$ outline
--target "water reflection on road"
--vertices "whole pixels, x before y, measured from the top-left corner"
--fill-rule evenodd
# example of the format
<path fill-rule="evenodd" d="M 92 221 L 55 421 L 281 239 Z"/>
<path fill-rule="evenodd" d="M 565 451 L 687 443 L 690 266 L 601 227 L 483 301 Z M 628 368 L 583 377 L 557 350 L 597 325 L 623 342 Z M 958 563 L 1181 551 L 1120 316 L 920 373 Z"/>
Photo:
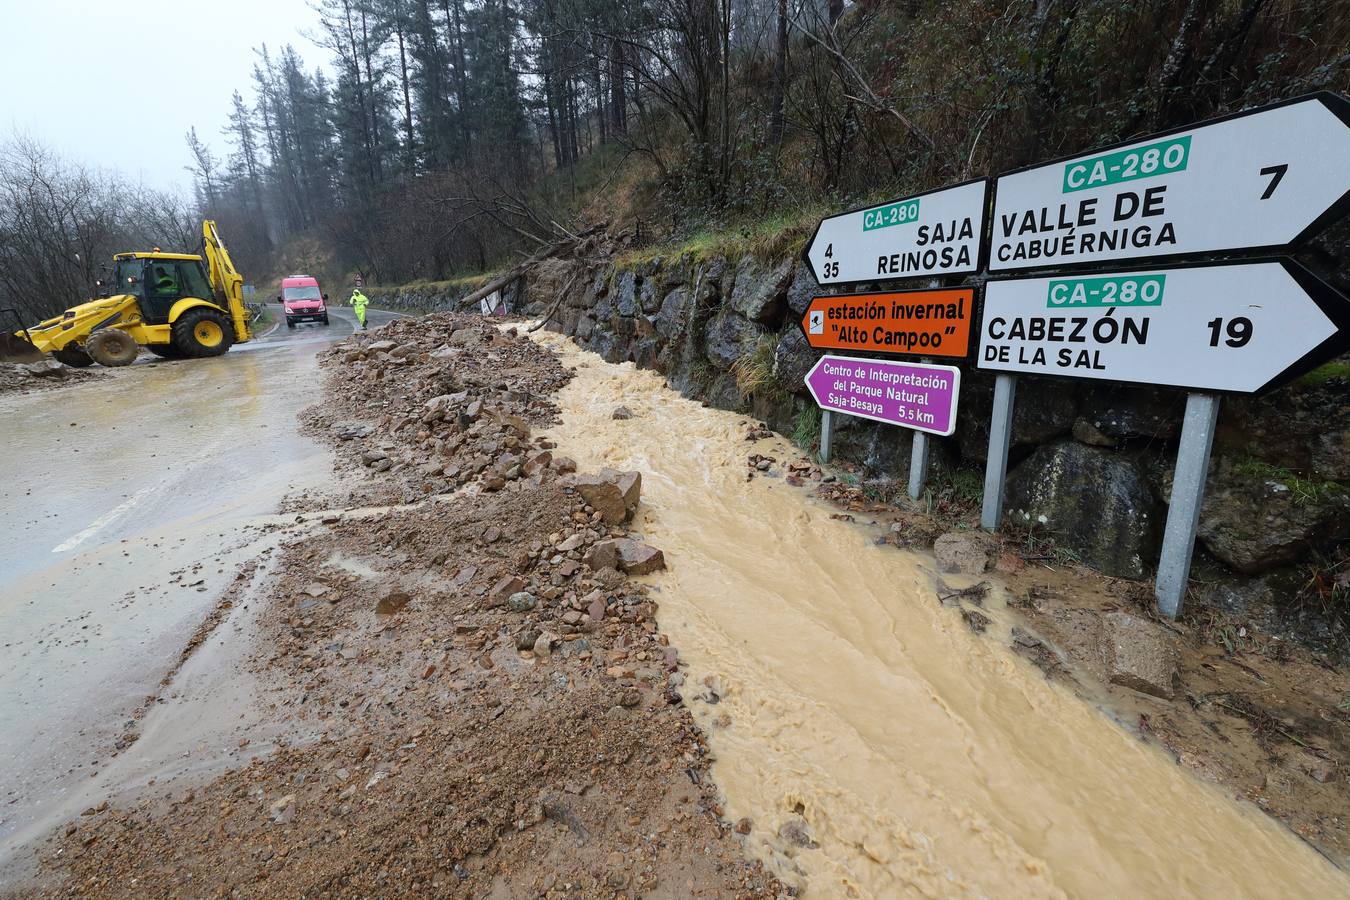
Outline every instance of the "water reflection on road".
<path fill-rule="evenodd" d="M 281 329 L 216 359 L 142 362 L 103 379 L 45 393 L 0 398 L 5 471 L 0 481 L 0 782 L 0 868 L 20 837 L 30 833 L 106 761 L 110 744 L 130 724 L 128 717 L 157 684 L 243 561 L 252 557 L 269 538 L 250 526 L 270 516 L 283 494 L 323 483 L 331 474 L 329 453 L 297 432 L 296 413 L 320 396 L 316 352 L 353 331 L 349 312 L 334 309 L 330 328 Z M 375 314 L 372 326 L 387 320 L 389 314 Z"/>

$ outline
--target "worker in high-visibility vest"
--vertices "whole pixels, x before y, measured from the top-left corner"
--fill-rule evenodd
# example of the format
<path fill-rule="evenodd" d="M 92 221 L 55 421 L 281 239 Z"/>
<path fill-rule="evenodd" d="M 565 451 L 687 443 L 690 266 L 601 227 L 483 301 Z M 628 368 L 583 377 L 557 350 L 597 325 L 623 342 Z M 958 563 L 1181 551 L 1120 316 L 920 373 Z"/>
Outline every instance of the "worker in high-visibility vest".
<path fill-rule="evenodd" d="M 366 329 L 366 309 L 369 302 L 368 298 L 358 288 L 353 290 L 350 300 L 350 304 L 353 308 L 362 329 Z"/>

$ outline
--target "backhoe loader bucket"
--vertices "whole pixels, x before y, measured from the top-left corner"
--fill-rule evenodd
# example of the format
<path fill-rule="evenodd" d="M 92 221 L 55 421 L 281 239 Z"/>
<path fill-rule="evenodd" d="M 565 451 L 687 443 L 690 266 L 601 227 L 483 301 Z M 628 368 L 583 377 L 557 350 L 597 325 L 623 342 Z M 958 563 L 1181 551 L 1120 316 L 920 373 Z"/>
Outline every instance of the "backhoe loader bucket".
<path fill-rule="evenodd" d="M 7 363 L 31 363 L 40 361 L 45 358 L 43 353 L 36 348 L 28 339 L 24 328 L 16 310 L 10 309 L 3 309 L 0 313 L 4 313 L 17 325 L 17 330 L 12 332 L 0 332 L 0 362 Z"/>

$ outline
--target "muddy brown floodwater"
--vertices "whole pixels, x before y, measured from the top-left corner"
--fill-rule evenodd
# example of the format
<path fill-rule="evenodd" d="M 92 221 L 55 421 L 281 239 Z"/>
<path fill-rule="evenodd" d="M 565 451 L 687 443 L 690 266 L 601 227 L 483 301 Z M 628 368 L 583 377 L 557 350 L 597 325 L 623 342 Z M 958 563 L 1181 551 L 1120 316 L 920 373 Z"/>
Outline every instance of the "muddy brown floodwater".
<path fill-rule="evenodd" d="M 1187 774 L 1167 757 L 1006 649 L 1008 615 L 993 598 L 996 640 L 971 634 L 956 611 L 937 604 L 927 560 L 875 542 L 867 529 L 830 518 L 830 510 L 777 478 L 745 479 L 749 451 L 784 459 L 800 455 L 780 437 L 749 443 L 742 416 L 703 407 L 671 391 L 657 373 L 607 364 L 555 334 L 538 336 L 578 372 L 557 398 L 563 420 L 550 434 L 585 470 L 605 465 L 643 471 L 644 535 L 667 553 L 668 573 L 651 577 L 660 599 L 659 623 L 691 668 L 684 693 L 716 756 L 713 772 L 726 797 L 728 819 L 750 818 L 749 850 L 812 897 L 982 896 L 1017 897 L 1073 896 L 1326 897 L 1350 895 L 1350 878 L 1262 812 Z M 629 421 L 610 418 L 618 404 L 634 412 Z M 813 847 L 791 824 L 804 817 Z"/>

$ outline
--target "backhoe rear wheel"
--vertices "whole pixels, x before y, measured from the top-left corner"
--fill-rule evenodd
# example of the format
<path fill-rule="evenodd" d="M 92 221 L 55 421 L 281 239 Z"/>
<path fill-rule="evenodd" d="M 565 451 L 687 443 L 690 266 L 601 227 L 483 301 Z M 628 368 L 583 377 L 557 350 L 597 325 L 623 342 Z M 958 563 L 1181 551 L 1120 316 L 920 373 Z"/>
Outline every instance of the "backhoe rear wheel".
<path fill-rule="evenodd" d="M 84 349 L 76 344 L 71 344 L 59 350 L 53 351 L 52 356 L 65 365 L 77 368 L 85 368 L 93 365 L 94 361 Z"/>
<path fill-rule="evenodd" d="M 197 358 L 219 356 L 228 351 L 234 341 L 233 329 L 226 317 L 214 310 L 203 308 L 195 308 L 184 314 L 172 327 L 172 341 L 175 348 L 187 358 Z"/>
<path fill-rule="evenodd" d="M 106 367 L 119 367 L 129 365 L 135 360 L 139 352 L 139 346 L 131 336 L 122 330 L 108 329 L 94 334 L 85 341 L 85 350 L 93 360 Z"/>

